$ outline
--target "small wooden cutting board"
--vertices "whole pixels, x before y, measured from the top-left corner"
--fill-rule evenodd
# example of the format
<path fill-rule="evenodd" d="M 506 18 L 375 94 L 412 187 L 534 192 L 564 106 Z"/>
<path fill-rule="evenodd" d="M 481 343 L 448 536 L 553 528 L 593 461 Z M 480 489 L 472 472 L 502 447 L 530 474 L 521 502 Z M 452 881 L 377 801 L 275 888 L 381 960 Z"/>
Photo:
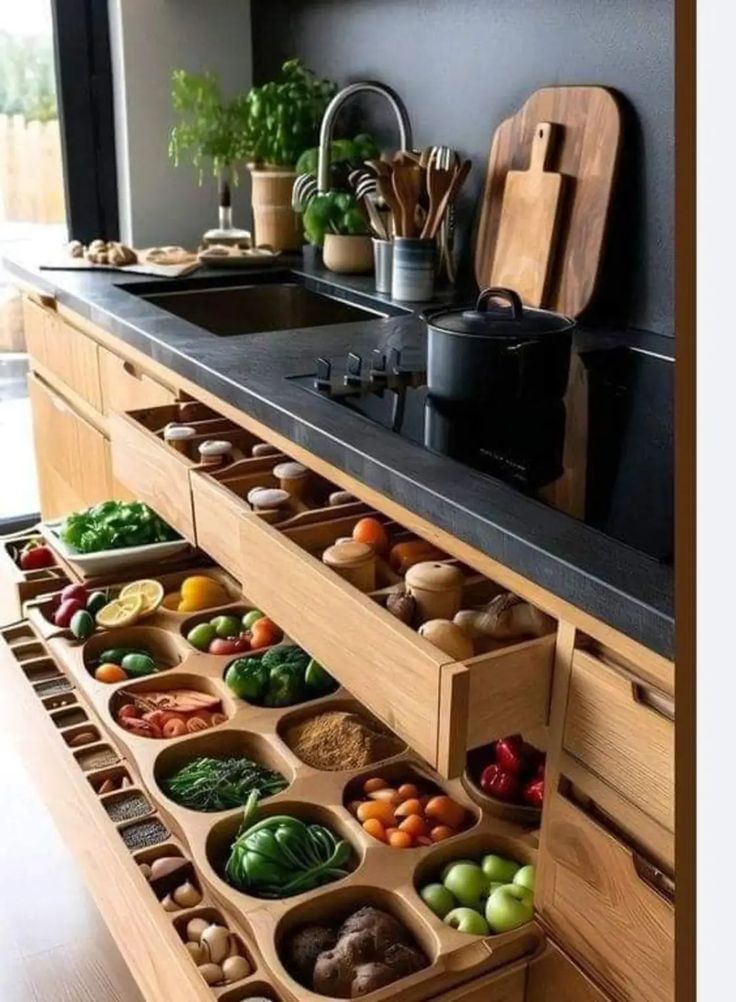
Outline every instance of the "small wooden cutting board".
<path fill-rule="evenodd" d="M 537 307 L 543 304 L 553 256 L 561 198 L 563 175 L 545 169 L 553 133 L 553 124 L 546 122 L 537 124 L 532 142 L 529 169 L 525 171 L 509 171 L 506 177 L 490 285 L 515 289 L 526 305 Z"/>

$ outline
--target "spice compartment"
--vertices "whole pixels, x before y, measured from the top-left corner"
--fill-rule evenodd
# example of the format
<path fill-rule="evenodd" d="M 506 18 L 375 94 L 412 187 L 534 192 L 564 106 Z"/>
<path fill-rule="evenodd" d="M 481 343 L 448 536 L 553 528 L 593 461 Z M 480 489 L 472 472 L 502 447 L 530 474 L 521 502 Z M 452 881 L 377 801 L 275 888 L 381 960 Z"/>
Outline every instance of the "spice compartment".
<path fill-rule="evenodd" d="M 173 404 L 112 414 L 110 418 L 110 437 L 114 476 L 133 492 L 136 497 L 147 503 L 191 542 L 195 542 L 196 534 L 189 480 L 189 473 L 200 465 L 200 456 L 193 450 L 206 439 L 227 440 L 234 446 L 225 461 L 229 463 L 245 459 L 254 447 L 263 443 L 249 432 L 196 401 L 188 400 Z M 194 436 L 179 443 L 182 452 L 164 440 L 164 428 L 172 424 L 184 424 L 193 428 Z"/>
<path fill-rule="evenodd" d="M 20 567 L 19 560 L 20 553 L 27 544 L 38 538 L 38 533 L 31 530 L 0 537 L 0 625 L 14 622 L 23 615 L 25 603 L 39 595 L 56 589 L 67 583 L 68 577 L 63 567 L 58 564 L 33 570 L 25 570 Z"/>

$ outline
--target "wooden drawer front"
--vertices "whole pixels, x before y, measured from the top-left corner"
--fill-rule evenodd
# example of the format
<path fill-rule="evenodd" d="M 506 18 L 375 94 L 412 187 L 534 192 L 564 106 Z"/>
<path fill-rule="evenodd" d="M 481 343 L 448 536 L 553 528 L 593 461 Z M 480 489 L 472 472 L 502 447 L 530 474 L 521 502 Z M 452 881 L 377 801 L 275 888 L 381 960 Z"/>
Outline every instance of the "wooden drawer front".
<path fill-rule="evenodd" d="M 465 985 L 435 997 L 431 1002 L 525 1002 L 526 964 L 500 970 L 486 977 L 474 980 Z M 564 1002 L 574 1002 L 565 998 Z M 558 1002 L 563 1002 L 562 996 Z"/>
<path fill-rule="evenodd" d="M 29 380 L 29 393 L 33 417 L 34 443 L 37 464 L 42 516 L 47 519 L 62 516 L 74 510 L 111 498 L 112 483 L 110 467 L 109 444 L 101 433 L 72 409 L 71 405 L 56 394 L 36 376 L 30 375 Z"/>
<path fill-rule="evenodd" d="M 640 685 L 582 650 L 574 652 L 563 743 L 567 751 L 636 806 L 670 831 L 674 831 L 674 722 L 648 702 L 649 695 Z"/>
<path fill-rule="evenodd" d="M 672 1002 L 674 989 L 674 910 L 672 905 L 640 875 L 636 853 L 559 793 L 547 801 L 543 823 L 543 850 L 540 854 L 539 906 L 542 917 L 576 957 L 583 961 L 616 996 L 629 1002 Z"/>
<path fill-rule="evenodd" d="M 27 342 L 29 354 L 74 393 L 96 410 L 102 413 L 102 402 L 97 343 L 88 336 L 67 324 L 52 311 L 40 307 L 26 299 L 24 309 Z"/>
<path fill-rule="evenodd" d="M 562 950 L 557 947 L 551 940 L 547 940 L 545 951 L 529 963 L 525 1002 L 611 1002 L 608 996 L 601 991 Z"/>
<path fill-rule="evenodd" d="M 285 631 L 319 660 L 358 698 L 444 776 L 457 776 L 464 767 L 466 749 L 518 728 L 533 729 L 546 723 L 554 637 L 545 637 L 457 663 L 395 618 L 372 599 L 354 588 L 285 534 L 251 512 L 242 500 L 211 479 L 194 472 L 191 477 L 198 546 L 236 577 L 251 600 L 279 623 Z"/>
<path fill-rule="evenodd" d="M 176 398 L 174 391 L 156 380 L 136 366 L 100 345 L 99 350 L 99 359 L 103 410 L 106 415 L 131 410 L 173 404 Z"/>
<path fill-rule="evenodd" d="M 195 534 L 189 478 L 189 462 L 182 454 L 162 443 L 140 426 L 127 414 L 113 413 L 110 418 L 110 432 L 113 476 L 140 500 L 146 503 L 190 542 L 194 542 Z"/>

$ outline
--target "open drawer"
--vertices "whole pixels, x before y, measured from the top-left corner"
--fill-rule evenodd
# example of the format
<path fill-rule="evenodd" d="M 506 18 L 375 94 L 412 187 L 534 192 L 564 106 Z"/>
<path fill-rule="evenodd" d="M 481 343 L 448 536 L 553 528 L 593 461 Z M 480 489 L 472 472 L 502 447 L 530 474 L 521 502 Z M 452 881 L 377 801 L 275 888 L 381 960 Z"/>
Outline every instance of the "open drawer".
<path fill-rule="evenodd" d="M 674 996 L 674 888 L 670 881 L 613 831 L 603 815 L 591 803 L 584 808 L 561 792 L 556 792 L 546 800 L 536 902 L 543 919 L 574 956 L 586 964 L 615 997 L 631 1002 L 671 1002 Z"/>
<path fill-rule="evenodd" d="M 381 593 L 364 594 L 320 561 L 321 551 L 342 537 L 349 536 L 354 524 L 366 513 L 363 506 L 307 512 L 276 525 L 252 511 L 245 499 L 250 479 L 224 477 L 207 476 L 199 471 L 191 477 L 198 545 L 236 578 L 253 601 L 267 610 L 294 640 L 313 654 L 342 684 L 445 777 L 459 776 L 464 767 L 466 750 L 513 731 L 529 732 L 546 725 L 555 635 L 519 641 L 459 662 L 453 659 L 381 607 Z M 472 579 L 467 586 L 476 590 L 478 583 Z"/>
<path fill-rule="evenodd" d="M 251 456 L 252 448 L 261 443 L 253 435 L 199 402 L 191 400 L 178 400 L 171 404 L 112 414 L 110 418 L 110 435 L 114 476 L 139 499 L 146 502 L 163 518 L 192 543 L 196 537 L 189 479 L 189 472 L 201 465 L 198 450 L 202 441 L 214 439 L 228 441 L 232 446 L 231 458 L 234 462 Z M 171 423 L 184 424 L 193 428 L 195 433 L 186 443 L 186 451 L 180 451 L 164 440 L 164 429 Z"/>
<path fill-rule="evenodd" d="M 670 697 L 641 683 L 622 668 L 605 662 L 584 650 L 574 650 L 563 738 L 563 748 L 584 766 L 668 831 L 674 831 L 674 707 Z"/>
<path fill-rule="evenodd" d="M 57 564 L 33 570 L 23 570 L 20 566 L 18 560 L 20 553 L 29 542 L 40 538 L 38 533 L 28 530 L 0 538 L 0 625 L 8 624 L 21 618 L 25 602 L 47 592 L 55 591 L 64 586 L 69 579 L 63 568 Z"/>

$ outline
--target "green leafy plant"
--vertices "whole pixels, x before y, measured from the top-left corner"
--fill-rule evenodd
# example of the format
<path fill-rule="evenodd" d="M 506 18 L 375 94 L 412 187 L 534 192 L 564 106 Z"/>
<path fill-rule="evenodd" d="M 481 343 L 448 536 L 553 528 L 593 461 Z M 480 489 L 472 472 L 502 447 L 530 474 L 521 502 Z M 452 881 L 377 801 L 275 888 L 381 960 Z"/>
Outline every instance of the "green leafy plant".
<path fill-rule="evenodd" d="M 194 810 L 207 812 L 224 810 L 244 806 L 253 790 L 262 798 L 281 792 L 288 784 L 281 774 L 247 758 L 241 757 L 216 758 L 210 757 L 200 757 L 188 763 L 162 782 L 164 790 L 175 802 Z"/>
<path fill-rule="evenodd" d="M 210 161 L 213 175 L 219 175 L 226 169 L 232 170 L 234 179 L 237 180 L 236 165 L 245 159 L 247 151 L 245 138 L 250 114 L 245 94 L 238 94 L 229 101 L 224 99 L 216 76 L 209 72 L 199 75 L 179 69 L 172 73 L 172 104 L 179 117 L 170 134 L 169 154 L 177 166 L 183 157 L 187 156 L 198 170 L 200 185 L 203 179 L 205 162 Z"/>
<path fill-rule="evenodd" d="M 325 109 L 338 89 L 333 81 L 319 79 L 297 59 L 290 59 L 283 64 L 280 77 L 276 80 L 251 89 L 245 100 L 247 115 L 243 138 L 246 159 L 256 166 L 293 168 L 302 153 L 317 143 L 320 125 Z"/>
<path fill-rule="evenodd" d="M 62 540 L 79 552 L 86 553 L 171 541 L 179 537 L 177 533 L 143 502 L 122 502 L 111 500 L 69 515 L 63 522 L 59 533 Z"/>
<path fill-rule="evenodd" d="M 346 235 L 363 235 L 369 232 L 367 221 L 355 198 L 350 192 L 330 191 L 322 194 L 315 194 L 309 201 L 304 211 L 303 218 L 305 234 L 310 244 L 322 246 L 327 233 Z"/>

